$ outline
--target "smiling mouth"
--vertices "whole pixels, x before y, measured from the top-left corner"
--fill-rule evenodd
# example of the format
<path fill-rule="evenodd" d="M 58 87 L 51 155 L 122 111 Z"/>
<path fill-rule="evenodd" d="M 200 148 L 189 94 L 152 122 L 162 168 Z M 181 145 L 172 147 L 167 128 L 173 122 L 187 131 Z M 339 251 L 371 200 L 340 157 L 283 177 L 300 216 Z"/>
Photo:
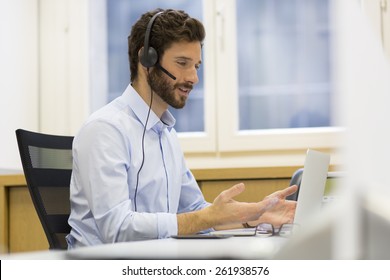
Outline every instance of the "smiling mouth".
<path fill-rule="evenodd" d="M 183 85 L 182 86 L 178 86 L 177 88 L 179 91 L 181 95 L 188 97 L 192 89 L 192 87 L 191 86 Z"/>
<path fill-rule="evenodd" d="M 188 97 L 193 88 L 193 86 L 189 83 L 180 83 L 182 84 L 177 84 L 176 83 L 175 88 L 179 91 L 180 95 L 187 97 Z"/>
<path fill-rule="evenodd" d="M 188 94 L 190 94 L 188 93 L 192 90 L 188 88 L 179 87 L 178 89 L 182 92 Z"/>

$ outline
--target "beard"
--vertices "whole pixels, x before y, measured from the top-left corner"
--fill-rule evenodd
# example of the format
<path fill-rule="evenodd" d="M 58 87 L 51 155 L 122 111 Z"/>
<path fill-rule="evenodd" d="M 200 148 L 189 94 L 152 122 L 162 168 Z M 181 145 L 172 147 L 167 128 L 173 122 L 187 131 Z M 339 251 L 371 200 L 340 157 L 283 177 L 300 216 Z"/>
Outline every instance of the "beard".
<path fill-rule="evenodd" d="M 189 83 L 179 83 L 171 85 L 168 80 L 164 73 L 160 70 L 154 66 L 150 72 L 147 79 L 150 86 L 153 91 L 165 102 L 172 107 L 176 109 L 180 109 L 184 107 L 186 103 L 187 96 L 179 95 L 175 94 L 175 90 L 179 88 L 184 88 L 192 90 L 193 86 Z"/>

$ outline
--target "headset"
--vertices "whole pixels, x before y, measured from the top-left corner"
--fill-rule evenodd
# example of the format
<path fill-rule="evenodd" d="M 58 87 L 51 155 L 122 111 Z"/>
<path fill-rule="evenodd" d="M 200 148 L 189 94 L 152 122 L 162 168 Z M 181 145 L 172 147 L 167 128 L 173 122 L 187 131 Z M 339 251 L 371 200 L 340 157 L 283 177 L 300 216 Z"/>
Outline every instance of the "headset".
<path fill-rule="evenodd" d="M 176 81 L 176 77 L 159 64 L 158 59 L 159 61 L 159 56 L 155 48 L 153 48 L 150 44 L 151 33 L 154 22 L 157 17 L 163 13 L 162 10 L 161 12 L 157 12 L 150 20 L 148 24 L 146 29 L 144 43 L 144 47 L 141 52 L 140 57 L 140 61 L 143 66 L 147 68 L 149 68 L 155 66 L 158 68 L 172 79 Z"/>
<path fill-rule="evenodd" d="M 148 68 L 156 65 L 158 61 L 158 54 L 155 48 L 149 46 L 150 36 L 151 38 L 151 32 L 154 22 L 157 17 L 163 13 L 164 12 L 158 12 L 151 18 L 148 24 L 146 29 L 144 43 L 144 47 L 141 53 L 140 60 L 140 61 L 143 66 Z"/>

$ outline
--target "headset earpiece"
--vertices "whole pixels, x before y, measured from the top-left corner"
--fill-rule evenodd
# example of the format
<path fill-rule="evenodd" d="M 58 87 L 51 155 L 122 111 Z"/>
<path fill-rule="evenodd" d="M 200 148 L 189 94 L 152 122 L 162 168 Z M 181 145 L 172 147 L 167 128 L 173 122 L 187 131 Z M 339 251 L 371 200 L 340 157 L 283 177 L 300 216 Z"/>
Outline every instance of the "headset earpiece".
<path fill-rule="evenodd" d="M 144 47 L 141 52 L 140 59 L 141 64 L 145 67 L 150 68 L 148 67 L 153 67 L 158 61 L 158 55 L 156 50 L 152 47 L 148 47 L 148 49 L 147 49 Z"/>

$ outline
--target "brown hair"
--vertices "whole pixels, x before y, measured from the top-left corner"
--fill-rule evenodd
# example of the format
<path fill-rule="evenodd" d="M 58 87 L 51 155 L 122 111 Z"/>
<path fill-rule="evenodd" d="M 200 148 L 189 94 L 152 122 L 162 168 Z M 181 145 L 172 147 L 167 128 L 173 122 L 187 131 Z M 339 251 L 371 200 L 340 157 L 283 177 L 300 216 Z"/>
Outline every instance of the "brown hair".
<path fill-rule="evenodd" d="M 165 10 L 161 9 L 156 9 L 156 10 L 145 13 L 140 18 L 133 26 L 131 30 L 131 33 L 128 38 L 128 52 L 131 76 L 131 81 L 133 82 L 137 76 L 138 72 L 137 66 L 139 61 L 138 52 L 144 45 L 145 32 L 150 19 L 158 12 L 163 12 L 155 20 L 151 31 L 149 45 L 156 50 L 160 58 L 164 53 L 164 51 L 170 47 L 172 43 L 183 41 L 191 42 L 198 41 L 202 44 L 205 37 L 205 30 L 203 24 L 198 20 L 189 16 L 188 14 L 181 10 L 177 10 L 169 9 Z"/>

